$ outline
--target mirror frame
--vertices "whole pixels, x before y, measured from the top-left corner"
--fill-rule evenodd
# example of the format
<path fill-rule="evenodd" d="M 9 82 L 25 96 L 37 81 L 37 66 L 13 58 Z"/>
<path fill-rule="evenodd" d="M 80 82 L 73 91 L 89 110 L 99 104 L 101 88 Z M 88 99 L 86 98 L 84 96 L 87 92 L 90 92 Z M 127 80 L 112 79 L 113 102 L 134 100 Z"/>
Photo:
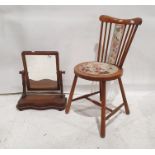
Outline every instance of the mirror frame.
<path fill-rule="evenodd" d="M 46 90 L 60 90 L 60 76 L 59 71 L 60 73 L 59 66 L 59 59 L 58 52 L 56 51 L 33 51 L 35 52 L 29 51 L 23 51 L 22 54 L 22 58 L 25 74 L 27 90 L 31 90 L 31 91 L 35 90 L 35 91 L 39 90 L 37 91 Z M 49 88 L 51 89 L 47 88 L 41 88 L 43 89 L 32 88 L 30 85 L 30 84 L 27 66 L 26 57 L 28 55 L 37 55 L 35 56 L 40 55 L 51 55 L 56 57 L 56 68 L 57 74 L 56 72 L 57 76 L 57 88 Z"/>

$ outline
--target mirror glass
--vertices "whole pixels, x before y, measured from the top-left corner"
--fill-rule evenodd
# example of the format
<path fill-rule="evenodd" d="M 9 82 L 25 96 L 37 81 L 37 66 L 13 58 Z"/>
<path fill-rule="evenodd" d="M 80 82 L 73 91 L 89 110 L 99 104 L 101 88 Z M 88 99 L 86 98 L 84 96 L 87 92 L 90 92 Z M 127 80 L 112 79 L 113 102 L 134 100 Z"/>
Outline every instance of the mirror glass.
<path fill-rule="evenodd" d="M 56 56 L 54 55 L 25 55 L 27 68 L 29 80 L 30 86 L 30 88 L 39 89 L 56 89 L 58 87 L 57 82 L 57 71 L 56 60 Z"/>

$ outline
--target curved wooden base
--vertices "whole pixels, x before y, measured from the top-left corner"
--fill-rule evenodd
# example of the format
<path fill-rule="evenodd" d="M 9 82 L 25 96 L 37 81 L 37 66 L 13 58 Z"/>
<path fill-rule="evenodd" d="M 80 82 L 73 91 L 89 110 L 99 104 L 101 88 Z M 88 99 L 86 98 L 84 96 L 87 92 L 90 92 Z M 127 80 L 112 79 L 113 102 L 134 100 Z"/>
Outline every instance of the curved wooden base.
<path fill-rule="evenodd" d="M 66 104 L 66 100 L 65 95 L 28 95 L 24 97 L 21 97 L 20 99 L 16 107 L 18 107 L 16 108 L 20 110 L 33 109 L 38 110 L 55 109 L 60 110 L 60 111 L 65 109 Z"/>

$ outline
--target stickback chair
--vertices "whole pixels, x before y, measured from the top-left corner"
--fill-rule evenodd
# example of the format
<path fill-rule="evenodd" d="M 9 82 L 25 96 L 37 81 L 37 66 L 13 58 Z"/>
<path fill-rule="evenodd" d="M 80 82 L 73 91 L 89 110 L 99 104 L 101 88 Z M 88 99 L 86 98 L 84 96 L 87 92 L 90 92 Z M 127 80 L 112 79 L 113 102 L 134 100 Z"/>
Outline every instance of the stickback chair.
<path fill-rule="evenodd" d="M 107 119 L 108 119 L 124 106 L 126 114 L 129 114 L 129 109 L 124 89 L 122 82 L 121 77 L 123 73 L 123 69 L 122 67 L 123 65 L 129 49 L 135 35 L 136 31 L 138 27 L 142 23 L 142 19 L 140 18 L 126 19 L 119 19 L 104 15 L 101 15 L 99 19 L 101 22 L 100 34 L 97 60 L 93 62 L 87 62 L 81 63 L 75 66 L 74 70 L 74 74 L 75 74 L 67 105 L 65 111 L 67 113 L 69 112 L 72 100 L 73 101 L 74 101 L 85 98 L 86 99 L 101 107 L 101 124 L 100 133 L 101 137 L 105 137 L 105 129 L 106 125 L 105 123 Z M 106 81 L 115 80 L 118 79 L 118 81 L 123 100 L 123 103 L 113 110 L 107 107 L 106 106 Z M 82 78 L 83 79 L 94 81 L 98 81 L 100 87 L 99 91 L 88 94 L 72 99 L 76 85 L 78 77 Z M 100 97 L 101 103 L 93 99 L 89 98 L 91 96 L 96 94 L 100 92 Z M 106 111 L 107 110 L 111 113 L 106 116 Z"/>

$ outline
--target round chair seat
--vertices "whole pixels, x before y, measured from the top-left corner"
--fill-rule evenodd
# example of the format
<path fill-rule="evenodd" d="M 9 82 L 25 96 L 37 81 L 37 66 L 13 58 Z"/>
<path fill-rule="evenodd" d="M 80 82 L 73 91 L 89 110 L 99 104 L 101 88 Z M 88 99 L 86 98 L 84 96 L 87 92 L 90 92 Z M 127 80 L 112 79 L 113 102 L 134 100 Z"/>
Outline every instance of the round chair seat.
<path fill-rule="evenodd" d="M 88 80 L 97 81 L 104 80 L 108 81 L 109 80 L 113 80 L 118 78 L 122 75 L 123 71 L 123 70 L 116 66 L 111 64 L 100 62 L 96 62 L 92 61 L 94 62 L 87 62 L 81 63 L 75 66 L 74 71 L 75 74 L 80 77 Z"/>

